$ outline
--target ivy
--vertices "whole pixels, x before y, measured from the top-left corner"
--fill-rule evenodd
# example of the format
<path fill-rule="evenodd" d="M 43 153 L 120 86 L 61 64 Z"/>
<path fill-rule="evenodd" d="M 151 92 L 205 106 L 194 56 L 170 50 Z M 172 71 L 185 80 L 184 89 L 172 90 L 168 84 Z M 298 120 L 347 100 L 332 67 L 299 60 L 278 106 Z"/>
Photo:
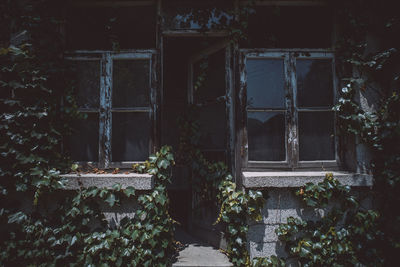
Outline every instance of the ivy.
<path fill-rule="evenodd" d="M 252 219 L 256 221 L 261 221 L 261 210 L 264 204 L 264 197 L 262 192 L 253 190 L 245 191 L 238 187 L 234 181 L 226 166 L 223 162 L 211 162 L 207 160 L 201 151 L 199 144 L 201 133 L 198 122 L 196 119 L 196 111 L 197 107 L 192 107 L 186 114 L 186 116 L 179 119 L 180 131 L 180 141 L 178 153 L 178 158 L 182 163 L 190 166 L 192 173 L 192 182 L 193 191 L 204 201 L 211 201 L 218 204 L 220 210 L 215 224 L 221 223 L 224 227 L 225 236 L 227 241 L 227 248 L 226 252 L 231 262 L 236 266 L 250 266 L 251 262 L 247 248 L 247 233 L 249 229 L 248 220 Z"/>
<path fill-rule="evenodd" d="M 6 221 L 8 233 L 2 233 L 0 262 L 6 266 L 23 265 L 33 264 L 39 266 L 55 265 L 60 266 L 68 265 L 81 266 L 171 266 L 171 256 L 175 250 L 173 239 L 173 222 L 168 213 L 169 204 L 166 187 L 170 179 L 169 175 L 169 169 L 174 163 L 171 147 L 164 147 L 145 164 L 135 166 L 135 170 L 140 170 L 155 174 L 155 188 L 151 192 L 138 194 L 133 187 L 122 188 L 120 184 L 116 184 L 110 189 L 93 187 L 72 192 L 69 197 L 59 200 L 54 210 L 48 208 L 40 213 L 33 213 L 20 211 L 13 213 L 2 212 L 1 220 Z M 112 227 L 106 219 L 101 209 L 101 202 L 110 207 L 119 206 L 127 200 L 135 200 L 139 206 L 133 218 L 124 217 L 117 226 Z M 57 200 L 57 191 L 48 191 L 43 198 L 43 202 L 50 199 Z M 45 208 L 46 204 L 39 201 L 38 206 Z"/>
<path fill-rule="evenodd" d="M 310 208 L 325 212 L 324 216 L 319 220 L 315 221 L 307 221 L 300 218 L 289 217 L 286 223 L 279 226 L 276 230 L 279 239 L 285 242 L 289 256 L 294 258 L 301 263 L 302 266 L 353 266 L 361 264 L 367 266 L 378 266 L 382 265 L 382 258 L 375 246 L 374 243 L 382 237 L 378 227 L 378 222 L 379 216 L 377 212 L 361 208 L 359 201 L 350 191 L 350 187 L 341 185 L 338 181 L 334 179 L 332 174 L 328 174 L 323 182 L 317 184 L 309 183 L 302 188 L 296 191 L 296 193 L 306 205 Z"/>
<path fill-rule="evenodd" d="M 170 182 L 169 169 L 175 163 L 170 147 L 164 147 L 143 164 L 132 166 L 135 171 L 148 173 L 156 177 L 154 191 L 139 194 L 132 188 L 124 188 L 117 184 L 111 188 L 88 188 L 65 194 L 62 190 L 64 183 L 58 174 L 72 165 L 61 153 L 62 139 L 70 130 L 71 121 L 79 116 L 73 96 L 72 80 L 61 57 L 62 48 L 57 37 L 60 24 L 60 1 L 38 1 L 32 2 L 6 1 L 0 6 L 6 11 L 1 14 L 0 61 L 0 106 L 2 110 L 0 117 L 0 157 L 2 163 L 0 169 L 0 219 L 1 223 L 0 262 L 4 266 L 25 265 L 46 266 L 58 265 L 167 266 L 171 263 L 169 257 L 173 251 L 173 222 L 168 213 L 168 200 L 166 185 Z M 321 221 L 308 221 L 292 218 L 278 228 L 277 235 L 285 242 L 290 255 L 306 266 L 363 265 L 389 265 L 397 260 L 400 244 L 400 215 L 398 210 L 400 182 L 400 112 L 399 73 L 394 70 L 400 56 L 398 38 L 400 26 L 396 6 L 390 1 L 384 5 L 369 1 L 332 1 L 332 6 L 338 11 L 341 36 L 336 47 L 339 72 L 344 79 L 338 105 L 334 108 L 338 116 L 338 125 L 342 136 L 356 137 L 373 150 L 374 194 L 378 211 L 363 209 L 348 189 L 329 176 L 320 184 L 308 184 L 296 193 L 309 208 L 327 210 Z M 217 222 L 224 224 L 228 243 L 227 252 L 234 266 L 284 266 L 284 260 L 276 257 L 250 259 L 246 248 L 247 218 L 260 219 L 263 197 L 260 191 L 244 191 L 236 186 L 224 163 L 211 163 L 200 152 L 198 142 L 201 130 L 195 120 L 186 119 L 181 122 L 182 132 L 177 161 L 189 164 L 193 174 L 194 189 L 203 199 L 217 200 L 221 209 Z M 247 18 L 252 12 L 252 0 L 245 7 L 227 12 L 235 18 L 228 24 L 212 26 L 227 29 L 233 43 L 246 38 Z M 109 225 L 101 211 L 101 205 L 116 207 L 129 200 L 138 202 L 138 208 L 134 218 L 123 218 L 117 226 Z M 379 95 L 382 99 L 375 112 L 366 112 L 357 100 L 357 95 L 377 85 L 382 89 Z M 374 52 L 366 52 L 369 45 L 366 39 L 367 34 L 374 34 L 382 43 Z M 208 23 L 207 12 L 193 15 L 200 18 L 198 23 Z M 12 32 L 19 34 L 11 46 L 8 39 Z M 199 77 L 199 89 L 206 78 L 205 74 Z M 205 59 L 202 71 L 206 73 L 207 65 Z M 28 204 L 21 199 L 30 199 Z"/>
<path fill-rule="evenodd" d="M 0 205 L 0 266 L 171 266 L 171 256 L 175 251 L 173 240 L 173 222 L 168 213 L 169 204 L 166 187 L 170 180 L 170 169 L 175 162 L 170 147 L 163 147 L 144 164 L 135 167 L 136 171 L 147 172 L 155 177 L 155 188 L 149 192 L 137 192 L 131 187 L 123 188 L 119 183 L 109 188 L 83 188 L 73 191 L 65 191 L 65 182 L 60 176 L 60 172 L 67 172 L 71 163 L 61 152 L 63 140 L 71 131 L 70 127 L 72 120 L 85 118 L 77 112 L 77 106 L 73 94 L 73 74 L 69 72 L 69 67 L 62 59 L 63 47 L 57 42 L 59 23 L 57 1 L 39 1 L 31 2 L 10 1 L 6 4 L 8 13 L 1 16 L 2 25 L 13 25 L 11 32 L 19 33 L 21 37 L 11 44 L 1 38 L 0 57 L 0 105 L 2 112 L 0 116 L 0 135 L 2 139 L 0 146 Z M 123 217 L 117 225 L 108 223 L 103 212 L 104 207 L 116 208 L 125 203 L 137 203 L 137 208 L 133 217 Z M 76 171 L 80 168 L 75 164 L 70 168 Z"/>

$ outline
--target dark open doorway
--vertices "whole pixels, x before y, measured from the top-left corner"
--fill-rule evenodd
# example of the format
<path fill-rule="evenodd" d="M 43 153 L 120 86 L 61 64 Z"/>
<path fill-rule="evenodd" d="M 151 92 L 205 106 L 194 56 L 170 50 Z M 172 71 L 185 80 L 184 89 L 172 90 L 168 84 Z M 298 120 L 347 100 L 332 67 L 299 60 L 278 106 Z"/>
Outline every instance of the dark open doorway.
<path fill-rule="evenodd" d="M 163 41 L 163 91 L 161 127 L 162 131 L 162 143 L 172 145 L 176 152 L 179 142 L 179 127 L 177 119 L 187 111 L 189 105 L 193 104 L 201 106 L 198 110 L 197 115 L 202 135 L 199 144 L 206 157 L 213 161 L 222 161 L 227 163 L 228 151 L 227 111 L 225 102 L 226 92 L 226 48 L 228 44 L 221 38 L 191 37 L 166 37 Z M 217 213 L 215 202 L 203 205 L 193 193 L 191 182 L 192 174 L 189 166 L 185 166 L 178 161 L 173 170 L 172 184 L 169 188 L 170 204 L 170 215 L 181 224 L 184 229 L 189 230 L 200 223 L 211 225 Z M 207 63 L 207 77 L 200 89 L 194 86 L 200 70 L 200 64 L 204 63 L 205 59 Z"/>

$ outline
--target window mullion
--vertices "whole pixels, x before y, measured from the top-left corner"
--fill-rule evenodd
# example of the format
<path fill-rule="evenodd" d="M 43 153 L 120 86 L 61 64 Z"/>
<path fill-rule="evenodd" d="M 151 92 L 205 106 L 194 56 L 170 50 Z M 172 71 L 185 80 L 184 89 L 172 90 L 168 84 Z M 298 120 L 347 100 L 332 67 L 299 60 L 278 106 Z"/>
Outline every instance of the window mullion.
<path fill-rule="evenodd" d="M 296 168 L 298 161 L 298 148 L 299 150 L 298 139 L 297 122 L 298 120 L 297 116 L 296 93 L 297 93 L 296 82 L 295 57 L 293 51 L 285 55 L 285 81 L 286 106 L 287 110 L 286 115 L 286 123 L 287 127 L 286 131 L 287 149 L 286 149 L 288 165 L 292 168 Z"/>
<path fill-rule="evenodd" d="M 100 94 L 100 98 L 99 131 L 99 168 L 105 168 L 109 167 L 111 155 L 111 113 L 112 79 L 112 61 L 111 54 L 108 52 L 102 54 L 101 65 L 101 77 Z"/>

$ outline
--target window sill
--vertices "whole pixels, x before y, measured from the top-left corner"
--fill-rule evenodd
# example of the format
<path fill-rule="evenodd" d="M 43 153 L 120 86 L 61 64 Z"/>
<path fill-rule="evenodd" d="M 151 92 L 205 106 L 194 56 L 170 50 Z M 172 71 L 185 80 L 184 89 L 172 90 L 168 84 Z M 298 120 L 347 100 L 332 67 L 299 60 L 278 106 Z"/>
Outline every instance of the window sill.
<path fill-rule="evenodd" d="M 317 183 L 323 181 L 327 172 L 317 171 L 293 171 L 271 172 L 253 172 L 247 171 L 242 173 L 243 186 L 246 188 L 276 188 L 299 187 L 303 186 L 308 182 Z M 333 177 L 338 180 L 341 184 L 356 187 L 369 187 L 373 185 L 373 180 L 372 175 L 335 171 L 337 172 L 329 172 L 333 173 Z"/>
<path fill-rule="evenodd" d="M 111 188 L 115 184 L 119 184 L 123 187 L 121 188 L 132 187 L 138 190 L 149 190 L 153 189 L 154 185 L 154 177 L 148 174 L 128 173 L 130 174 L 102 174 L 90 173 L 88 174 L 65 174 L 61 176 L 67 180 L 66 185 L 66 190 L 73 190 L 78 189 L 82 187 L 86 188 L 94 186 L 104 188 Z"/>

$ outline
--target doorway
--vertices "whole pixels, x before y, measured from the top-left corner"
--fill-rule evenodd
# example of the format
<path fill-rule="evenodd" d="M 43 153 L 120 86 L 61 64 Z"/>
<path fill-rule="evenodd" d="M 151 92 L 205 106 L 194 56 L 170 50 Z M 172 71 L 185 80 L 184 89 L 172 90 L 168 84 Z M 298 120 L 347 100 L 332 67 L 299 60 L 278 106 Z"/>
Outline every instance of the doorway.
<path fill-rule="evenodd" d="M 227 100 L 231 95 L 230 79 L 232 70 L 228 60 L 229 54 L 229 43 L 218 37 L 212 38 L 208 37 L 163 37 L 163 89 L 161 123 L 161 139 L 162 144 L 172 145 L 176 153 L 179 143 L 179 126 L 177 119 L 183 116 L 188 110 L 188 106 L 196 105 L 196 118 L 199 123 L 201 136 L 199 140 L 199 147 L 209 161 L 222 161 L 229 164 L 231 134 L 229 121 L 232 121 L 231 105 L 227 105 Z M 169 188 L 170 206 L 170 214 L 186 231 L 191 231 L 200 225 L 204 228 L 211 227 L 217 215 L 216 203 L 203 203 L 193 192 L 191 183 L 192 175 L 190 167 L 182 164 L 178 161 L 173 170 L 172 184 Z M 199 77 L 204 77 L 199 85 Z"/>

